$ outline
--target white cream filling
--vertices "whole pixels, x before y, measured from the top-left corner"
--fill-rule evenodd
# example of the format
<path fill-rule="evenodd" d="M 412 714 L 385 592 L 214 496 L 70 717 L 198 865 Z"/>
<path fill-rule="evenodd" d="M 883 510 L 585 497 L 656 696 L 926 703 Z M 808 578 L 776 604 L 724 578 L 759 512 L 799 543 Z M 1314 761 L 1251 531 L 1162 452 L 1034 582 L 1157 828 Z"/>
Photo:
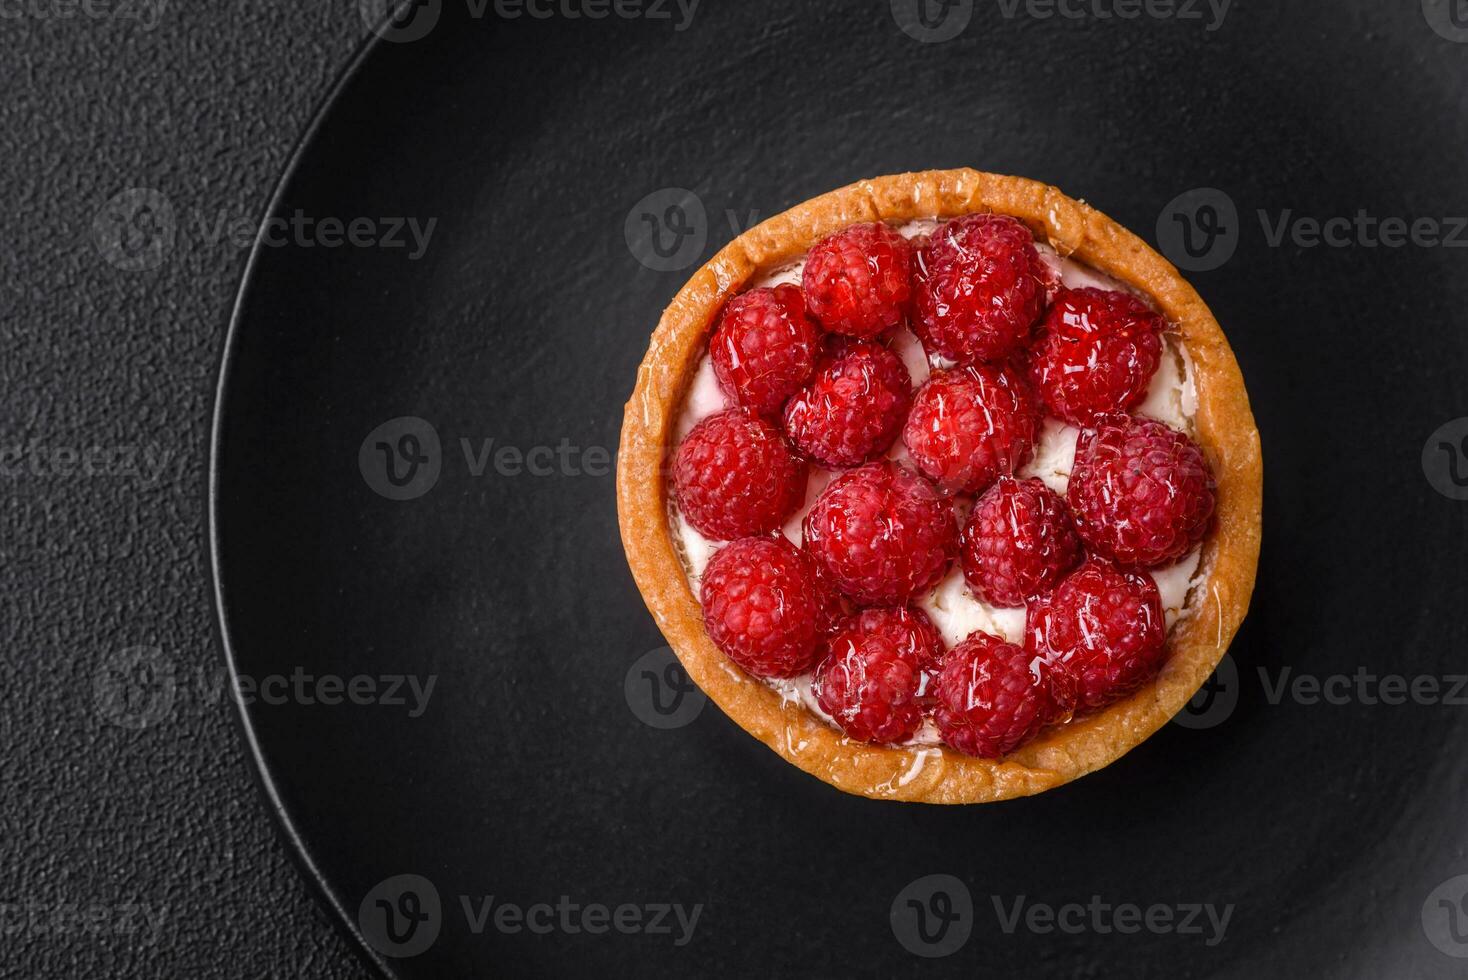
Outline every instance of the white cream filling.
<path fill-rule="evenodd" d="M 928 595 L 914 603 L 929 615 L 950 649 L 978 629 L 1023 644 L 1026 609 L 995 607 L 973 596 L 957 563 Z M 1163 355 L 1144 400 L 1135 412 L 1191 434 L 1198 404 L 1191 358 L 1174 336 L 1165 334 Z M 1079 430 L 1057 419 L 1046 418 L 1031 461 L 1018 472 L 1020 477 L 1037 477 L 1058 494 L 1066 494 Z M 1158 587 L 1169 630 L 1190 611 L 1190 601 L 1203 577 L 1200 546 L 1173 565 L 1148 571 Z M 706 353 L 690 386 L 675 430 L 679 441 L 702 419 L 731 406 L 715 375 L 711 358 Z M 1042 261 L 1058 271 L 1064 287 L 1124 290 L 1124 285 L 1071 259 L 1059 256 L 1048 244 L 1036 242 Z M 706 564 L 723 543 L 708 540 L 676 513 L 675 524 L 693 592 L 697 595 Z M 917 337 L 904 327 L 890 334 L 890 345 L 907 366 L 915 389 L 927 379 L 933 367 L 945 367 L 940 359 L 929 360 Z M 830 725 L 835 723 L 820 707 L 811 689 L 812 673 L 793 678 L 764 680 L 787 701 L 800 703 Z M 796 546 L 803 542 L 802 520 L 836 472 L 811 466 L 804 506 L 781 529 Z M 801 283 L 805 263 L 803 258 L 752 281 L 750 288 Z M 929 717 L 908 745 L 927 746 L 942 742 L 936 726 Z M 930 233 L 939 225 L 935 219 L 919 219 L 896 228 L 907 238 Z M 886 457 L 913 466 L 900 436 Z M 955 503 L 956 519 L 962 524 L 968 503 Z"/>

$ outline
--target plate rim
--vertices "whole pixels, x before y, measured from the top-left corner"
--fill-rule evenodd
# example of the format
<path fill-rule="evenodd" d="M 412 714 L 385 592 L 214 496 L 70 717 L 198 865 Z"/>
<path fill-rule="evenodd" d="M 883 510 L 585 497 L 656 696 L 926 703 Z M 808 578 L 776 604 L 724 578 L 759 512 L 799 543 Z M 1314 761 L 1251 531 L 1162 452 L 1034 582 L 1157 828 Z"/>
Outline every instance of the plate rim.
<path fill-rule="evenodd" d="M 289 152 L 284 165 L 271 190 L 234 297 L 217 366 L 211 414 L 205 489 L 211 601 L 216 638 L 232 685 L 241 679 L 239 659 L 232 641 L 220 546 L 221 459 L 220 452 L 226 405 L 248 301 L 259 283 L 259 269 L 270 219 L 278 217 L 286 195 L 324 127 L 349 88 L 363 72 L 366 64 L 385 41 L 380 27 L 412 0 L 394 0 L 380 20 L 360 39 L 322 95 Z M 239 698 L 231 698 L 246 747 L 246 754 L 287 851 L 338 931 L 359 960 L 384 977 L 400 977 L 384 956 L 367 942 L 354 918 L 338 898 L 286 806 L 268 763 L 248 707 Z"/>

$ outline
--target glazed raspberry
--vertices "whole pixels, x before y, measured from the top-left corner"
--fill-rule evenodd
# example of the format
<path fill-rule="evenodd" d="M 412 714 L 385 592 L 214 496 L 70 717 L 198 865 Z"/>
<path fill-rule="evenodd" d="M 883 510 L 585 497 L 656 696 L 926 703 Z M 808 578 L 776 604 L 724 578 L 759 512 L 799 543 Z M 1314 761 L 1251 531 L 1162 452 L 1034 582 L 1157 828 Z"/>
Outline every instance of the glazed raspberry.
<path fill-rule="evenodd" d="M 941 635 L 927 614 L 916 606 L 906 605 L 864 609 L 848 619 L 843 625 L 849 629 L 856 629 L 869 636 L 879 636 L 905 656 L 910 656 L 922 669 L 938 669 L 945 650 Z"/>
<path fill-rule="evenodd" d="M 1027 599 L 1052 590 L 1062 577 L 1081 560 L 1081 547 L 1064 500 L 1036 478 L 1021 481 L 1002 476 L 975 504 L 960 537 L 960 557 L 966 581 L 980 599 L 998 607 L 1022 607 Z"/>
<path fill-rule="evenodd" d="M 822 709 L 829 713 L 846 735 L 862 741 L 888 743 L 906 741 L 921 725 L 926 691 L 925 674 L 937 668 L 942 649 L 940 636 L 925 614 L 911 606 L 868 610 L 841 623 L 828 638 L 813 680 L 813 690 Z"/>
<path fill-rule="evenodd" d="M 709 344 L 716 376 L 724 390 L 735 402 L 768 417 L 778 414 L 786 399 L 809 379 L 819 352 L 820 330 L 807 314 L 799 288 L 786 284 L 775 287 L 752 289 L 731 299 L 725 307 Z"/>
<path fill-rule="evenodd" d="M 835 586 L 828 573 L 802 548 L 801 553 L 810 568 L 816 588 L 817 603 L 819 611 L 818 624 L 820 632 L 823 636 L 856 611 L 856 606 Z"/>
<path fill-rule="evenodd" d="M 901 321 L 907 309 L 911 287 L 911 247 L 904 237 L 883 223 L 855 225 L 820 241 L 808 253 L 801 286 L 810 313 L 830 332 L 869 339 Z"/>
<path fill-rule="evenodd" d="M 911 401 L 911 380 L 905 365 L 895 353 L 874 342 L 837 340 L 823 356 L 811 381 L 791 397 L 784 410 L 784 428 L 795 448 L 828 468 L 854 467 L 888 451 L 901 429 Z"/>
<path fill-rule="evenodd" d="M 811 561 L 783 536 L 738 539 L 717 551 L 706 568 L 701 587 L 701 599 L 706 629 L 714 644 L 745 671 L 760 677 L 791 677 L 805 672 L 814 665 L 820 651 L 820 602 Z"/>
<path fill-rule="evenodd" d="M 947 371 L 935 371 L 916 394 L 903 434 L 904 442 L 921 472 L 947 492 L 981 492 L 1000 476 L 1013 474 L 1031 458 L 1040 423 L 1040 414 L 1026 383 L 1012 370 L 981 365 Z"/>
<path fill-rule="evenodd" d="M 1091 551 L 1126 566 L 1149 567 L 1180 559 L 1202 539 L 1208 529 L 1215 505 L 1215 483 L 1201 450 L 1191 439 L 1158 421 L 1121 415 L 1098 416 L 1093 427 L 1079 437 L 1067 495 L 1079 536 Z"/>
<path fill-rule="evenodd" d="M 1045 667 L 1038 657 L 1020 647 L 983 632 L 975 632 L 947 653 L 937 683 L 938 703 L 933 715 L 945 743 L 964 754 L 993 758 L 1001 758 L 1031 739 L 1056 713 L 1051 697 Z"/>
<path fill-rule="evenodd" d="M 1135 691 L 1156 673 L 1166 658 L 1164 615 L 1157 587 L 1149 574 L 1121 569 L 1098 559 L 1088 559 L 1049 595 L 1031 602 L 1026 619 L 1026 648 L 1049 663 L 1054 697 L 1060 706 L 1077 710 L 1102 707 Z"/>
<path fill-rule="evenodd" d="M 806 483 L 806 466 L 789 451 L 777 428 L 744 409 L 733 408 L 709 417 L 696 424 L 678 449 L 673 468 L 674 492 L 679 511 L 698 532 L 715 540 L 727 540 L 777 529 L 802 505 Z"/>
<path fill-rule="evenodd" d="M 891 461 L 871 463 L 837 477 L 818 498 L 803 523 L 805 547 L 839 589 L 863 605 L 899 605 L 936 584 L 945 573 L 957 550 L 957 529 L 950 503 L 939 496 L 919 475 Z"/>
<path fill-rule="evenodd" d="M 1088 426 L 1099 413 L 1127 411 L 1142 402 L 1160 360 L 1164 320 L 1135 297 L 1125 292 L 1087 288 L 1060 290 L 1043 321 L 1040 337 L 1031 353 L 1030 378 L 1050 413 L 1076 426 Z"/>
<path fill-rule="evenodd" d="M 913 328 L 927 350 L 961 364 L 1001 361 L 1025 345 L 1043 310 L 1045 272 L 1028 228 L 1015 218 L 993 214 L 975 214 L 954 219 L 941 226 L 916 256 L 913 289 Z"/>

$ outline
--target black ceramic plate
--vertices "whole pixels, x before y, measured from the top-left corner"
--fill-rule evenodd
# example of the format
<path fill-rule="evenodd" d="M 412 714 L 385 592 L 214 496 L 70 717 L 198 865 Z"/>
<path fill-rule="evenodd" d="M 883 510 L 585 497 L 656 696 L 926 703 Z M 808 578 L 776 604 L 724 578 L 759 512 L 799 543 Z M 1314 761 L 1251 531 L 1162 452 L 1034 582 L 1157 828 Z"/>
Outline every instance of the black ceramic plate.
<path fill-rule="evenodd" d="M 1463 471 L 1468 412 L 1465 261 L 1464 234 L 1468 67 L 1468 11 L 1429 3 L 1235 4 L 1222 19 L 1204 3 L 714 2 L 685 15 L 675 3 L 470 4 L 433 0 L 402 19 L 355 64 L 304 145 L 271 210 L 282 220 L 252 259 L 222 372 L 213 481 L 216 558 L 227 655 L 249 692 L 244 722 L 289 836 L 330 904 L 380 968 L 401 975 L 869 975 L 1215 977 L 1460 975 L 1468 951 L 1464 691 Z M 623 561 L 610 470 L 623 407 L 657 315 L 698 263 L 750 222 L 864 175 L 963 165 L 1039 178 L 1093 203 L 1185 264 L 1227 331 L 1245 372 L 1266 451 L 1266 539 L 1251 613 L 1209 700 L 1106 770 L 1034 799 L 960 809 L 884 804 L 846 796 L 788 766 L 680 685 Z M 1392 247 L 1400 222 L 1417 241 Z"/>

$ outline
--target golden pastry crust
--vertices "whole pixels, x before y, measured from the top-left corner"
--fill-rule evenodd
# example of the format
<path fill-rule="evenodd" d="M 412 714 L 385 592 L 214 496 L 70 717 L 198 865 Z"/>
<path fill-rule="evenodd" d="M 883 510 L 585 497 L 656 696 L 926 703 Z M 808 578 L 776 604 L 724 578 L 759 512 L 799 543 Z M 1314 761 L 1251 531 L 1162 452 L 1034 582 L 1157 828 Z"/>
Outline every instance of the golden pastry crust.
<path fill-rule="evenodd" d="M 655 330 L 624 417 L 617 476 L 619 523 L 628 561 L 648 607 L 691 678 L 738 724 L 789 762 L 846 792 L 877 798 L 947 804 L 989 802 L 1046 791 L 1109 764 L 1152 734 L 1184 706 L 1218 664 L 1243 618 L 1254 586 L 1261 534 L 1262 462 L 1260 443 L 1239 367 L 1224 335 L 1205 303 L 1169 262 L 1112 219 L 1052 187 L 1029 179 L 963 169 L 894 175 L 858 182 L 803 203 L 741 234 L 696 273 L 674 298 Z M 1191 358 L 1198 400 L 1194 435 L 1212 464 L 1218 483 L 1216 523 L 1204 545 L 1201 583 L 1192 591 L 1188 614 L 1170 633 L 1171 656 L 1159 677 L 1138 693 L 1094 715 L 1049 730 L 1000 762 L 970 757 L 941 746 L 893 748 L 856 743 L 730 662 L 710 641 L 674 541 L 665 476 L 687 387 L 700 362 L 712 322 L 725 301 L 764 273 L 804 255 L 820 239 L 852 224 L 878 220 L 898 224 L 920 218 L 946 219 L 985 210 L 1016 216 L 1058 251 L 1152 297 Z"/>

